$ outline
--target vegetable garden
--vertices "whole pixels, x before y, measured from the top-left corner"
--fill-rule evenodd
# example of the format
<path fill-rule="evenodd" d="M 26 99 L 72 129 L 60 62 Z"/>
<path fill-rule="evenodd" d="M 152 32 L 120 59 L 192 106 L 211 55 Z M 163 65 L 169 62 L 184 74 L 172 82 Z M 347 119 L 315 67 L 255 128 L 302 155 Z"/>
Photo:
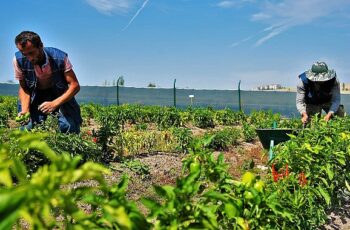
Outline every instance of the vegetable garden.
<path fill-rule="evenodd" d="M 58 133 L 56 119 L 51 118 L 31 131 L 18 131 L 19 124 L 15 122 L 16 112 L 16 98 L 0 96 L 0 229 L 216 229 L 316 229 L 327 221 L 327 210 L 342 205 L 350 190 L 350 119 L 346 117 L 325 122 L 314 118 L 309 128 L 302 129 L 299 119 L 286 119 L 277 114 L 264 111 L 253 112 L 249 115 L 227 109 L 196 108 L 178 109 L 170 107 L 127 105 L 105 107 L 94 104 L 81 105 L 84 122 L 80 135 Z M 229 165 L 225 159 L 225 152 L 244 143 L 257 143 L 256 128 L 270 128 L 276 121 L 279 127 L 299 130 L 298 135 L 291 135 L 291 139 L 274 147 L 275 157 L 267 163 L 268 170 L 260 170 L 252 163 L 242 169 L 240 178 L 229 173 Z M 149 173 L 148 166 L 137 160 L 136 156 L 158 154 L 156 153 L 182 155 L 182 170 L 176 174 L 176 182 L 153 185 L 153 190 L 137 199 L 130 199 L 128 185 L 131 176 L 126 173 L 113 183 L 107 178 L 116 170 L 136 173 L 146 180 Z"/>

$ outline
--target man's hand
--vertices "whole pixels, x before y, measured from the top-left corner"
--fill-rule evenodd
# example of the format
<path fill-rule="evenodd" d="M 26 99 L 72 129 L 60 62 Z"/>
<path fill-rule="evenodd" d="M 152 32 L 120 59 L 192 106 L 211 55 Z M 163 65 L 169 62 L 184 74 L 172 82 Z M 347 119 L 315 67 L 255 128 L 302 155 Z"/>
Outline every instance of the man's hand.
<path fill-rule="evenodd" d="M 29 123 L 30 121 L 30 112 L 26 112 L 22 111 L 19 114 L 18 112 L 17 118 L 16 116 L 15 121 L 20 123 L 21 125 L 25 125 Z"/>
<path fill-rule="evenodd" d="M 25 111 L 23 110 L 17 114 L 18 117 L 26 114 L 30 112 L 29 111 Z"/>
<path fill-rule="evenodd" d="M 329 112 L 324 118 L 324 119 L 327 123 L 332 117 L 333 113 L 331 113 Z"/>
<path fill-rule="evenodd" d="M 306 112 L 304 112 L 303 111 L 301 120 L 303 124 L 306 124 L 308 121 L 308 116 Z"/>
<path fill-rule="evenodd" d="M 48 102 L 43 102 L 40 106 L 39 104 L 38 110 L 45 114 L 49 114 L 55 111 L 57 108 L 58 107 L 54 101 L 46 101 Z"/>

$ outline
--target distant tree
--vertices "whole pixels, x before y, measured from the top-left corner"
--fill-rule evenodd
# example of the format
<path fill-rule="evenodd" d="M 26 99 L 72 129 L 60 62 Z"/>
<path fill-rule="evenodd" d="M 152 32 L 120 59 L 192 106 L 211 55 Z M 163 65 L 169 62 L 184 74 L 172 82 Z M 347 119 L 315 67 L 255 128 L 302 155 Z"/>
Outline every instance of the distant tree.
<path fill-rule="evenodd" d="M 107 80 L 104 80 L 103 85 L 104 86 L 108 86 L 108 84 L 109 84 Z"/>
<path fill-rule="evenodd" d="M 119 86 L 122 86 L 123 87 L 125 82 L 124 79 L 123 75 L 122 77 L 121 75 L 118 79 L 119 79 Z"/>
<path fill-rule="evenodd" d="M 13 84 L 16 83 L 12 80 L 7 80 L 6 82 L 10 84 Z"/>
<path fill-rule="evenodd" d="M 113 79 L 112 86 L 116 86 L 116 81 L 117 80 Z"/>
<path fill-rule="evenodd" d="M 150 82 L 147 87 L 150 88 L 155 88 L 156 86 L 156 84 L 151 82 Z"/>
<path fill-rule="evenodd" d="M 342 83 L 342 90 L 345 91 L 345 83 Z"/>

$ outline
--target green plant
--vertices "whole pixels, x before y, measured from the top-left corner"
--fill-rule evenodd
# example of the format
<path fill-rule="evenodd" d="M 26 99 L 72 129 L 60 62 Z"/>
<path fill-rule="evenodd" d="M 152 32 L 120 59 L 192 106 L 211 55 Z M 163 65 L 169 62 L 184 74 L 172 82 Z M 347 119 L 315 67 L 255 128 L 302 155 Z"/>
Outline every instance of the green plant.
<path fill-rule="evenodd" d="M 187 152 L 190 144 L 192 142 L 193 138 L 191 130 L 188 128 L 183 128 L 179 127 L 181 128 L 172 128 L 171 131 L 172 133 L 175 137 L 177 141 L 177 150 L 183 152 Z"/>
<path fill-rule="evenodd" d="M 220 125 L 230 126 L 231 125 L 238 125 L 242 123 L 242 122 L 246 120 L 246 115 L 242 112 L 235 112 L 230 109 L 227 108 L 223 110 L 219 110 L 215 111 L 215 122 Z"/>
<path fill-rule="evenodd" d="M 49 133 L 48 137 L 45 139 L 48 144 L 55 152 L 60 153 L 69 153 L 72 157 L 80 155 L 83 161 L 85 162 L 87 161 L 102 162 L 103 158 L 101 147 L 93 141 L 94 137 L 92 135 L 85 135 L 84 133 L 80 134 L 69 134 L 57 132 L 58 133 Z M 69 143 L 69 145 L 66 144 Z"/>
<path fill-rule="evenodd" d="M 132 160 L 124 160 L 121 164 L 122 167 L 127 168 L 139 175 L 141 175 L 142 179 L 146 177 L 150 174 L 150 170 L 148 166 L 142 163 L 138 160 L 134 160 L 130 159 Z"/>
<path fill-rule="evenodd" d="M 158 109 L 158 111 L 156 117 L 156 122 L 159 128 L 162 129 L 168 128 L 171 127 L 176 127 L 180 126 L 181 122 L 181 117 L 177 109 L 173 107 L 165 107 Z"/>
<path fill-rule="evenodd" d="M 281 115 L 277 113 L 275 114 L 272 113 L 272 111 L 252 111 L 248 119 L 249 124 L 250 124 L 257 128 L 272 128 L 275 121 L 277 123 L 280 121 L 281 117 Z"/>
<path fill-rule="evenodd" d="M 30 113 L 28 112 L 25 114 L 20 116 L 16 116 L 15 121 L 17 122 L 21 122 L 19 123 L 24 122 L 30 119 Z"/>
<path fill-rule="evenodd" d="M 245 122 L 244 121 L 242 126 L 243 130 L 243 135 L 244 141 L 248 142 L 252 142 L 257 136 L 254 126 L 251 125 Z"/>
<path fill-rule="evenodd" d="M 191 110 L 193 114 L 193 120 L 195 125 L 200 128 L 211 128 L 215 127 L 214 116 L 214 112 L 210 109 L 196 108 L 198 109 L 195 109 Z"/>
<path fill-rule="evenodd" d="M 17 115 L 17 111 L 16 108 L 17 108 L 16 104 L 17 100 L 15 97 L 5 96 L 0 96 L 0 128 L 7 128 L 8 126 L 8 121 L 13 118 Z"/>
<path fill-rule="evenodd" d="M 18 139 L 19 148 L 37 150 L 50 160 L 51 164 L 43 166 L 28 179 L 26 166 L 19 160 L 11 157 L 12 154 L 7 144 L 0 143 L 0 173 L 2 176 L 0 180 L 0 214 L 1 220 L 0 225 L 0 229 L 12 229 L 15 225 L 20 226 L 20 219 L 26 221 L 32 229 L 50 229 L 54 228 L 75 229 L 149 229 L 151 225 L 137 209 L 135 204 L 125 199 L 125 193 L 127 185 L 127 178 L 123 177 L 119 184 L 108 186 L 104 178 L 103 174 L 109 174 L 108 170 L 100 165 L 89 162 L 81 165 L 79 156 L 72 158 L 67 154 L 58 155 L 43 141 L 44 135 L 21 132 L 18 131 L 11 134 L 14 138 Z M 73 189 L 66 188 L 73 183 L 81 182 L 86 180 L 94 180 L 99 184 L 95 187 L 87 186 L 79 186 Z M 91 205 L 91 213 L 85 213 L 81 208 L 81 204 Z M 60 223 L 55 219 L 59 216 L 64 219 Z M 16 178 L 17 182 L 14 186 L 12 178 Z"/>
<path fill-rule="evenodd" d="M 327 122 L 314 118 L 310 128 L 300 131 L 298 135 L 291 135 L 291 140 L 277 146 L 275 150 L 276 156 L 272 162 L 277 166 L 288 164 L 292 173 L 289 180 L 278 181 L 278 189 L 282 191 L 285 206 L 288 206 L 298 214 L 302 221 L 297 223 L 300 226 L 306 228 L 315 228 L 325 221 L 325 210 L 332 205 L 337 205 L 341 204 L 341 197 L 344 189 L 350 178 L 349 152 L 350 136 L 349 129 L 350 127 L 349 118 L 337 119 Z"/>
<path fill-rule="evenodd" d="M 241 131 L 238 129 L 237 128 L 225 127 L 225 128 L 221 130 L 217 130 L 209 133 L 205 135 L 207 135 L 212 136 L 210 135 L 215 135 L 210 144 L 209 145 L 210 148 L 214 150 L 228 150 L 229 148 L 230 147 L 238 143 L 238 139 L 239 139 L 241 135 Z"/>

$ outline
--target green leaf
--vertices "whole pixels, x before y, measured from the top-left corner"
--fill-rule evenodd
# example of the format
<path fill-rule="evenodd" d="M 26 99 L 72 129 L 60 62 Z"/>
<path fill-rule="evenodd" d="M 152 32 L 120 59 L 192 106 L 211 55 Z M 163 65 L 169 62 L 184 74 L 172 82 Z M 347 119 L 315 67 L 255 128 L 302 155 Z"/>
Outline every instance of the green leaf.
<path fill-rule="evenodd" d="M 152 217 L 156 217 L 163 212 L 163 208 L 162 205 L 152 199 L 148 198 L 141 198 L 141 201 L 143 205 L 151 211 L 150 214 Z"/>
<path fill-rule="evenodd" d="M 345 180 L 345 184 L 349 192 L 350 192 L 350 186 L 347 181 L 348 180 Z"/>
<path fill-rule="evenodd" d="M 152 199 L 148 198 L 142 198 L 141 201 L 147 208 L 152 209 L 156 209 L 161 208 L 161 205 L 157 202 Z"/>
<path fill-rule="evenodd" d="M 246 220 L 241 217 L 237 217 L 236 219 L 236 223 L 244 230 L 248 230 L 250 229 L 248 224 Z"/>
<path fill-rule="evenodd" d="M 173 187 L 169 185 L 164 185 L 166 186 L 154 186 L 154 188 L 158 195 L 164 196 L 168 198 L 170 200 L 174 200 L 176 196 L 175 197 L 174 187 Z"/>
<path fill-rule="evenodd" d="M 232 203 L 228 203 L 226 204 L 225 205 L 225 212 L 229 219 L 231 219 L 240 215 L 239 210 L 236 204 Z"/>
<path fill-rule="evenodd" d="M 6 186 L 7 187 L 12 187 L 13 183 L 12 185 L 12 178 L 9 170 L 7 169 L 1 169 L 0 172 L 0 184 L 2 184 Z"/>
<path fill-rule="evenodd" d="M 216 214 L 218 205 L 210 205 L 202 206 L 201 204 L 200 208 L 202 211 L 204 217 L 206 217 L 203 220 L 204 229 L 218 229 L 217 216 Z"/>
<path fill-rule="evenodd" d="M 25 166 L 21 161 L 17 159 L 13 159 L 13 163 L 14 163 L 12 168 L 11 169 L 18 179 L 18 180 L 22 182 L 26 180 L 27 178 L 27 171 Z"/>
<path fill-rule="evenodd" d="M 326 142 L 330 143 L 334 142 L 331 140 L 333 139 L 327 136 L 324 137 L 324 138 Z"/>
<path fill-rule="evenodd" d="M 129 179 L 127 174 L 123 174 L 121 179 L 120 180 L 118 184 L 118 190 L 123 191 L 121 192 L 126 192 L 126 191 L 128 187 L 128 185 Z"/>
<path fill-rule="evenodd" d="M 223 153 L 220 153 L 217 159 L 217 163 L 220 164 L 224 163 L 225 159 L 224 161 L 224 157 Z"/>
<path fill-rule="evenodd" d="M 331 199 L 329 193 L 320 186 L 319 185 L 318 190 L 322 196 L 325 200 L 327 205 L 330 205 L 330 201 Z"/>
<path fill-rule="evenodd" d="M 332 180 L 334 177 L 334 173 L 332 167 L 331 169 L 332 166 L 328 163 L 326 166 L 326 172 L 330 180 Z"/>
<path fill-rule="evenodd" d="M 19 217 L 19 210 L 14 211 L 16 212 L 8 213 L 10 214 L 5 217 L 6 218 L 1 218 L 0 225 L 0 229 L 13 229 L 13 226 L 18 219 Z"/>
<path fill-rule="evenodd" d="M 115 208 L 108 205 L 104 205 L 106 206 L 103 206 L 104 211 L 111 215 L 114 221 L 115 220 L 121 228 L 122 229 L 132 229 L 132 223 L 124 207 L 120 206 L 122 207 Z"/>
<path fill-rule="evenodd" d="M 341 165 L 345 166 L 346 164 L 345 159 L 343 158 L 337 158 L 337 160 Z"/>
<path fill-rule="evenodd" d="M 280 215 L 285 218 L 287 218 L 291 221 L 295 220 L 294 219 L 293 214 L 289 212 L 288 211 L 288 210 L 281 206 L 281 205 L 279 202 L 279 197 L 278 192 L 274 192 L 269 196 L 268 197 L 266 201 L 266 204 L 275 214 Z"/>
<path fill-rule="evenodd" d="M 223 194 L 218 192 L 212 191 L 210 191 L 206 193 L 202 196 L 207 197 L 212 199 L 219 200 L 225 202 L 229 201 L 228 200 L 228 198 L 226 194 Z"/>
<path fill-rule="evenodd" d="M 329 185 L 328 182 L 325 178 L 321 177 L 322 178 L 318 178 L 321 180 L 322 180 L 322 181 L 327 187 L 328 189 Z"/>
<path fill-rule="evenodd" d="M 25 200 L 25 192 L 27 191 L 22 192 L 14 191 L 6 190 L 8 191 L 0 192 L 0 220 L 4 219 L 11 215 L 12 215 L 12 213 L 19 209 L 23 203 L 23 200 Z"/>
<path fill-rule="evenodd" d="M 39 151 L 45 155 L 49 160 L 53 161 L 53 162 L 58 160 L 58 157 L 54 151 L 50 148 L 46 142 L 38 140 L 35 140 L 28 143 L 27 147 L 30 149 L 34 149 Z"/>

